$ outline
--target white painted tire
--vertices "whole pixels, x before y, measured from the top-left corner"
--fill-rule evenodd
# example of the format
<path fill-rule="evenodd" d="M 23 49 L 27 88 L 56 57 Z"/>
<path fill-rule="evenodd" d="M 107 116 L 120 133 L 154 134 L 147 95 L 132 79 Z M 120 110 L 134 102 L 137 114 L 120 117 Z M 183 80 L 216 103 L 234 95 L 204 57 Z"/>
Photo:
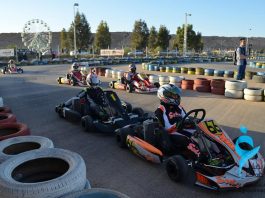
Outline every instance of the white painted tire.
<path fill-rule="evenodd" d="M 252 88 L 248 87 L 250 88 L 246 88 L 245 87 L 244 92 L 245 95 L 258 96 L 262 96 L 263 94 L 263 89 L 259 88 Z"/>
<path fill-rule="evenodd" d="M 225 97 L 238 99 L 242 99 L 244 94 L 243 91 L 232 90 L 226 89 L 225 92 Z"/>
<path fill-rule="evenodd" d="M 180 88 L 181 87 L 181 83 L 171 83 L 171 82 L 168 84 L 172 84 Z"/>
<path fill-rule="evenodd" d="M 263 100 L 263 96 L 251 95 L 244 95 L 244 99 L 250 101 L 257 101 L 258 102 Z"/>
<path fill-rule="evenodd" d="M 157 80 L 149 80 L 149 82 L 154 84 L 155 83 L 160 82 Z"/>
<path fill-rule="evenodd" d="M 26 198 L 35 198 L 60 197 L 70 193 L 83 190 L 87 186 L 86 171 L 86 167 L 84 161 L 81 156 L 76 153 L 62 149 L 52 148 L 54 149 L 45 149 L 27 152 L 20 154 L 15 157 L 5 161 L 0 166 L 0 186 L 1 198 L 21 197 Z"/>
<path fill-rule="evenodd" d="M 112 78 L 112 74 L 110 73 L 105 73 L 105 77 L 108 78 Z"/>
<path fill-rule="evenodd" d="M 15 137 L 4 140 L 0 142 L 0 164 L 9 159 L 21 153 L 28 152 L 26 151 L 38 150 L 46 148 L 54 148 L 53 142 L 49 139 L 45 137 L 39 136 L 17 136 L 19 137 Z"/>
<path fill-rule="evenodd" d="M 153 81 L 158 82 L 159 81 L 159 77 L 156 75 L 150 75 L 149 78 L 150 81 Z"/>
<path fill-rule="evenodd" d="M 169 82 L 169 77 L 167 76 L 159 76 L 159 82 Z"/>
<path fill-rule="evenodd" d="M 231 90 L 243 91 L 246 87 L 247 89 L 247 83 L 246 81 L 234 80 L 226 80 L 225 84 L 225 88 Z"/>
<path fill-rule="evenodd" d="M 91 198 L 96 197 L 101 198 L 105 197 L 114 198 L 129 198 L 128 196 L 119 192 L 113 190 L 100 188 L 93 188 L 91 189 L 85 190 L 78 192 L 67 195 L 62 197 L 63 198 Z"/>
<path fill-rule="evenodd" d="M 169 79 L 170 83 L 179 83 L 184 79 L 186 79 L 182 76 L 170 76 Z"/>
<path fill-rule="evenodd" d="M 169 84 L 169 82 L 159 81 L 160 86 L 167 84 Z"/>

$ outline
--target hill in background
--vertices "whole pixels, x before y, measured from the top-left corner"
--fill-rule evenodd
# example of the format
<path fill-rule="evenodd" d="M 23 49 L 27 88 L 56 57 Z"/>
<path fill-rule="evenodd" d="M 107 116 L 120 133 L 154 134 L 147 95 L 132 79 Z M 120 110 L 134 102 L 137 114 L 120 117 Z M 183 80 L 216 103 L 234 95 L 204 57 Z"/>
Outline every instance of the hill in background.
<path fill-rule="evenodd" d="M 204 50 L 223 49 L 234 49 L 238 45 L 240 37 L 230 37 L 208 36 L 203 36 Z M 17 45 L 19 49 L 20 48 L 25 48 L 23 45 L 21 38 L 21 34 L 19 33 L 0 33 L 0 49 L 7 48 L 8 46 Z M 111 33 L 112 43 L 111 48 L 115 48 L 130 47 L 130 44 L 131 32 L 113 32 Z M 249 37 L 249 41 L 253 46 L 253 50 L 258 50 L 265 49 L 265 38 L 261 37 L 251 37 L 250 39 Z M 52 35 L 52 48 L 53 50 L 57 50 L 59 45 L 60 36 L 60 32 L 53 32 Z M 175 35 L 171 35 L 171 40 L 170 42 L 172 45 Z"/>

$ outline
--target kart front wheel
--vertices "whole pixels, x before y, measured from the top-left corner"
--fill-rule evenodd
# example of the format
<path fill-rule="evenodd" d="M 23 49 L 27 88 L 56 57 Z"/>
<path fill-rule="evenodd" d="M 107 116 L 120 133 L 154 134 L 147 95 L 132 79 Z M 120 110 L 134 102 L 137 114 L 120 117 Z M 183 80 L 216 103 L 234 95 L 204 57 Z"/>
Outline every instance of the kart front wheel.
<path fill-rule="evenodd" d="M 94 126 L 93 120 L 91 116 L 89 115 L 85 115 L 87 116 L 82 117 L 81 122 L 82 126 L 83 126 L 85 131 L 90 132 L 93 130 Z"/>
<path fill-rule="evenodd" d="M 117 81 L 112 81 L 109 83 L 109 87 L 113 89 L 115 89 L 115 82 Z"/>
<path fill-rule="evenodd" d="M 62 77 L 59 77 L 57 80 L 58 84 L 62 84 L 62 80 L 61 82 Z"/>
<path fill-rule="evenodd" d="M 170 157 L 166 165 L 166 169 L 167 173 L 171 180 L 176 181 L 174 182 L 179 182 L 183 181 L 186 177 L 188 173 L 188 166 L 185 159 L 181 156 L 179 155 L 174 156 Z"/>

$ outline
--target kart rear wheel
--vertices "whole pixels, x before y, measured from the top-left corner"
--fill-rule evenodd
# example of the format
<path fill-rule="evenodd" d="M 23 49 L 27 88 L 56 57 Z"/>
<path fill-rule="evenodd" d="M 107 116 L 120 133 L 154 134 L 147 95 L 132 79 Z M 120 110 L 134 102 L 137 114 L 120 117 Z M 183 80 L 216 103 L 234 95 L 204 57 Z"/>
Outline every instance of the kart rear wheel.
<path fill-rule="evenodd" d="M 179 155 L 174 156 L 170 157 L 166 165 L 166 169 L 167 173 L 171 180 L 176 181 L 174 182 L 179 182 L 183 181 L 186 177 L 188 173 L 188 166 L 185 159 L 181 156 Z"/>
<path fill-rule="evenodd" d="M 155 82 L 154 85 L 157 89 L 158 88 L 160 87 L 160 84 L 157 82 Z"/>
<path fill-rule="evenodd" d="M 94 127 L 94 125 L 92 117 L 89 115 L 85 115 L 87 116 L 82 117 L 81 122 L 82 126 L 83 126 L 85 131 L 88 132 L 89 132 L 93 131 Z"/>
<path fill-rule="evenodd" d="M 117 81 L 112 81 L 109 83 L 109 87 L 113 89 L 115 89 L 115 82 Z"/>
<path fill-rule="evenodd" d="M 73 79 L 70 80 L 70 85 L 73 86 L 77 85 L 76 84 L 75 80 Z"/>
<path fill-rule="evenodd" d="M 138 107 L 132 109 L 132 113 L 136 114 L 140 117 L 142 117 L 144 114 L 144 112 L 142 108 Z"/>

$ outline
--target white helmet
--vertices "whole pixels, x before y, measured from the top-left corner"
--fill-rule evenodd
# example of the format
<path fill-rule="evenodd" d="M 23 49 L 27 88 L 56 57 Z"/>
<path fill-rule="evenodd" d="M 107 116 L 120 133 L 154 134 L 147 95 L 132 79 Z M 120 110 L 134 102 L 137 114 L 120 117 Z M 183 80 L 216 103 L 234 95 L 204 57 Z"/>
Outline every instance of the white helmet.
<path fill-rule="evenodd" d="M 160 100 L 163 103 L 172 105 L 176 105 L 176 106 L 180 105 L 181 97 L 181 89 L 176 86 L 172 84 L 165 84 L 167 85 L 162 85 L 158 90 L 157 92 L 157 96 Z"/>
<path fill-rule="evenodd" d="M 74 70 L 79 70 L 79 64 L 75 62 L 75 63 L 72 64 L 71 69 Z"/>

